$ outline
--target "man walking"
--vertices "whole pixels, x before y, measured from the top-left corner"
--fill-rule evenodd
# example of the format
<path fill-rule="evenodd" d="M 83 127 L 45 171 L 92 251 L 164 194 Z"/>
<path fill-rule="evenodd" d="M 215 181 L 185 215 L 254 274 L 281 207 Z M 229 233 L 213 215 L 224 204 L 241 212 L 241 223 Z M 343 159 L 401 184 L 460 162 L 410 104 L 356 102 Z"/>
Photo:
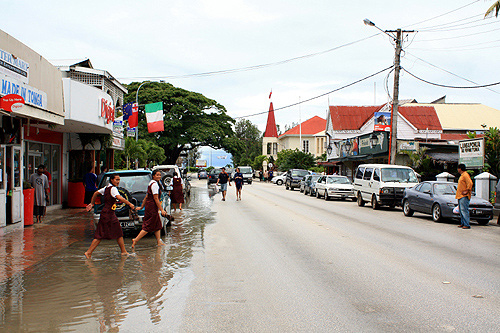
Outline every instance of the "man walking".
<path fill-rule="evenodd" d="M 243 174 L 241 173 L 239 168 L 236 168 L 236 172 L 234 175 L 234 179 L 236 190 L 236 201 L 241 201 L 241 192 L 243 184 Z"/>
<path fill-rule="evenodd" d="M 84 175 L 83 180 L 84 187 L 85 189 L 84 204 L 89 204 L 95 191 L 97 191 L 97 176 L 94 172 L 95 168 L 91 166 L 86 174 Z"/>
<path fill-rule="evenodd" d="M 228 180 L 229 182 L 229 186 L 231 186 L 231 184 L 229 180 L 230 177 L 229 176 L 225 170 L 225 166 L 220 169 L 222 170 L 219 175 L 218 178 L 216 185 L 219 185 L 220 183 L 220 190 L 222 193 L 222 201 L 225 201 L 226 194 L 227 190 Z"/>
<path fill-rule="evenodd" d="M 49 182 L 47 176 L 43 172 L 45 168 L 44 164 L 37 167 L 37 172 L 31 175 L 29 181 L 35 190 L 34 210 L 34 214 L 36 218 L 36 223 L 42 223 L 42 218 L 45 212 L 45 208 L 49 197 Z"/>
<path fill-rule="evenodd" d="M 466 166 L 463 164 L 458 164 L 458 171 L 460 174 L 456 195 L 457 200 L 458 199 L 460 215 L 461 222 L 458 227 L 464 229 L 470 229 L 470 220 L 469 205 L 472 193 L 472 189 L 473 183 L 469 175 L 466 171 Z"/>

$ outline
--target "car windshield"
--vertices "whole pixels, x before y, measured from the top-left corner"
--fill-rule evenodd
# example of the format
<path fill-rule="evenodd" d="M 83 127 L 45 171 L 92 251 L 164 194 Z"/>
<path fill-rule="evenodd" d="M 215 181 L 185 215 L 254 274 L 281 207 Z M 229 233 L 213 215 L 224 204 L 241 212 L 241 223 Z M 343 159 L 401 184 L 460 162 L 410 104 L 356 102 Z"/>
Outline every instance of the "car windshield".
<path fill-rule="evenodd" d="M 252 168 L 250 167 L 240 167 L 239 170 L 240 168 L 240 173 L 252 173 Z"/>
<path fill-rule="evenodd" d="M 311 177 L 311 181 L 314 182 L 318 180 L 321 176 L 322 175 L 312 175 Z"/>
<path fill-rule="evenodd" d="M 214 174 L 219 174 L 221 171 L 221 169 L 214 169 L 209 173 Z"/>
<path fill-rule="evenodd" d="M 455 195 L 457 190 L 457 184 L 434 184 L 434 193 L 437 195 Z"/>
<path fill-rule="evenodd" d="M 162 179 L 164 176 L 173 177 L 173 175 L 176 170 L 173 168 L 166 168 L 162 169 L 159 169 L 161 173 Z"/>
<path fill-rule="evenodd" d="M 412 169 L 402 168 L 381 168 L 381 180 L 385 182 L 389 182 L 412 183 L 417 183 L 418 181 L 417 177 L 415 173 Z"/>
<path fill-rule="evenodd" d="M 303 177 L 309 174 L 307 170 L 294 170 L 291 172 L 291 176 L 294 177 Z"/>
<path fill-rule="evenodd" d="M 150 181 L 152 179 L 150 174 L 120 174 L 120 182 L 118 186 L 127 190 L 128 192 L 133 193 L 146 192 Z M 109 183 L 109 175 L 102 181 L 102 187 L 106 187 Z"/>
<path fill-rule="evenodd" d="M 350 181 L 345 177 L 328 177 L 326 183 L 329 184 L 350 184 Z"/>

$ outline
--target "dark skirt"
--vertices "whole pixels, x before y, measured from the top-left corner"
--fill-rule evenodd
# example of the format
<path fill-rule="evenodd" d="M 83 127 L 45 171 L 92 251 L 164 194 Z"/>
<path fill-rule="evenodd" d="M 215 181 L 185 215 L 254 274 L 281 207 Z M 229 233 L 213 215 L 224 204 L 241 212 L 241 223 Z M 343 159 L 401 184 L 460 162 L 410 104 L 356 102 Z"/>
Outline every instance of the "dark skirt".
<path fill-rule="evenodd" d="M 184 196 L 182 188 L 182 184 L 181 186 L 178 186 L 174 185 L 171 194 L 171 199 L 172 203 L 184 203 Z"/>
<path fill-rule="evenodd" d="M 90 204 L 91 202 L 92 197 L 95 192 L 96 191 L 85 191 L 84 202 L 84 204 Z"/>
<path fill-rule="evenodd" d="M 155 202 L 150 203 L 152 202 L 147 201 L 145 207 L 145 214 L 143 219 L 142 230 L 152 233 L 162 229 L 162 225 L 158 210 L 158 208 Z"/>
<path fill-rule="evenodd" d="M 123 232 L 118 219 L 115 214 L 113 210 L 109 210 L 103 209 L 100 215 L 100 218 L 95 231 L 94 238 L 97 239 L 117 239 L 123 236 Z"/>

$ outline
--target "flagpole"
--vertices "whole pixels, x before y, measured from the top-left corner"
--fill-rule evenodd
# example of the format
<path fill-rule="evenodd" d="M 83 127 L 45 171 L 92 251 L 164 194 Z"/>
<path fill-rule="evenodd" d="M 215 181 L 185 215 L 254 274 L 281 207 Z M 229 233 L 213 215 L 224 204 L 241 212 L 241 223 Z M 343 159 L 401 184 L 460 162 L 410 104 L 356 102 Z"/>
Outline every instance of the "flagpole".
<path fill-rule="evenodd" d="M 138 88 L 136 92 L 136 100 L 137 108 L 139 108 L 138 94 L 141 87 L 145 84 L 151 82 L 149 81 L 144 81 Z M 139 124 L 139 120 L 137 123 L 136 136 L 136 141 L 138 141 Z M 138 112 L 138 109 L 137 110 Z"/>

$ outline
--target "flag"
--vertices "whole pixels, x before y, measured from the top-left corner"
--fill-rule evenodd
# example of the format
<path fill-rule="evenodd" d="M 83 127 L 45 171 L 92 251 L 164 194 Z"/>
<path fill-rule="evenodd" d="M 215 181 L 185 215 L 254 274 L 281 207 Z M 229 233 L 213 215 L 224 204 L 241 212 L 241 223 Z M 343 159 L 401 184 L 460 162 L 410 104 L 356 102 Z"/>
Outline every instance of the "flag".
<path fill-rule="evenodd" d="M 132 116 L 132 102 L 128 103 L 123 105 L 123 121 L 128 120 L 129 117 Z"/>
<path fill-rule="evenodd" d="M 271 98 L 272 94 L 272 89 L 269 95 L 269 100 Z"/>
<path fill-rule="evenodd" d="M 164 131 L 163 112 L 163 102 L 156 102 L 158 103 L 145 104 L 145 111 L 147 123 L 148 131 L 150 133 Z"/>
<path fill-rule="evenodd" d="M 128 125 L 130 128 L 134 128 L 138 126 L 138 107 L 137 103 L 133 103 L 132 108 L 132 112 L 128 119 Z"/>

